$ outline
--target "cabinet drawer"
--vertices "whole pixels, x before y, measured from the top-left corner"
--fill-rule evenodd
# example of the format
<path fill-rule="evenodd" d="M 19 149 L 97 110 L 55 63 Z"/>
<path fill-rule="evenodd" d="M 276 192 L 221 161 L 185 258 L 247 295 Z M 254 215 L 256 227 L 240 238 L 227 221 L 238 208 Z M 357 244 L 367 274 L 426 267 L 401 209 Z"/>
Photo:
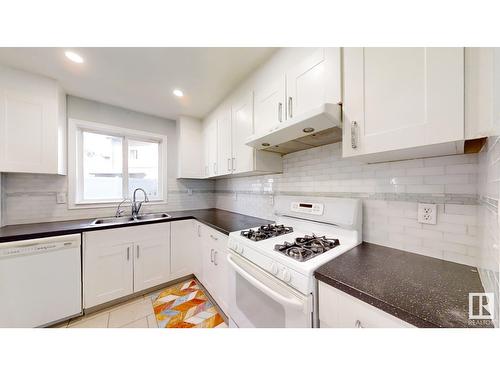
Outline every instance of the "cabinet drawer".
<path fill-rule="evenodd" d="M 341 328 L 406 328 L 413 327 L 412 325 L 345 293 L 324 283 L 319 282 L 319 316 L 322 327 Z"/>

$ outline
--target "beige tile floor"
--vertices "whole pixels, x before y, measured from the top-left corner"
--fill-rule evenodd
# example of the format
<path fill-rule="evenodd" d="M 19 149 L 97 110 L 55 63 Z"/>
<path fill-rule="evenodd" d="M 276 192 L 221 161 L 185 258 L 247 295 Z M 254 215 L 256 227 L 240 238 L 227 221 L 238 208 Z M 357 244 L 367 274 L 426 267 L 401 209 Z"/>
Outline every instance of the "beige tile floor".
<path fill-rule="evenodd" d="M 81 317 L 75 318 L 55 326 L 58 328 L 147 328 L 158 328 L 153 309 L 151 297 L 156 293 L 151 293 L 153 294 L 141 296 L 111 307 Z"/>
<path fill-rule="evenodd" d="M 160 291 L 156 291 L 151 293 L 96 312 L 91 314 L 69 320 L 69 321 L 56 325 L 54 328 L 159 328 L 154 314 L 152 302 L 156 297 Z M 215 328 L 227 327 L 225 322 Z"/>

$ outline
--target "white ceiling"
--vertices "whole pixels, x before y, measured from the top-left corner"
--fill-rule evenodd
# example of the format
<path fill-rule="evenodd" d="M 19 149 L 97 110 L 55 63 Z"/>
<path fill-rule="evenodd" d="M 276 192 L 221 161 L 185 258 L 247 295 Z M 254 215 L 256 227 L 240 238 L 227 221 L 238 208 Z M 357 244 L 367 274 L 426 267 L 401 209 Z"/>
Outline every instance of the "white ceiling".
<path fill-rule="evenodd" d="M 56 79 L 60 82 L 68 94 L 85 98 L 167 118 L 174 119 L 179 115 L 202 117 L 208 113 L 246 77 L 270 56 L 277 49 L 273 48 L 70 48 L 0 48 L 0 63 Z M 77 52 L 86 60 L 83 64 L 77 64 L 70 61 L 63 55 L 66 50 Z M 184 97 L 179 98 L 172 95 L 173 88 L 180 88 L 184 93 Z"/>

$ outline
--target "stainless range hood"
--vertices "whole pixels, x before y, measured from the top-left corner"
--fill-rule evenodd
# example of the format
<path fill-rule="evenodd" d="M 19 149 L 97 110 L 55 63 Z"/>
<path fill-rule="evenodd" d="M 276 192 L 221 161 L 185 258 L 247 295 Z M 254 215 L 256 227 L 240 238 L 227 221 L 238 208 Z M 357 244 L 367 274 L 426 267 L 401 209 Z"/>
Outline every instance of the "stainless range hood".
<path fill-rule="evenodd" d="M 302 150 L 323 145 L 339 142 L 342 138 L 342 111 L 341 104 L 326 103 L 320 106 L 284 122 L 278 127 L 267 133 L 269 134 L 253 136 L 247 139 L 246 144 L 259 150 L 264 150 L 279 153 L 283 155 Z"/>

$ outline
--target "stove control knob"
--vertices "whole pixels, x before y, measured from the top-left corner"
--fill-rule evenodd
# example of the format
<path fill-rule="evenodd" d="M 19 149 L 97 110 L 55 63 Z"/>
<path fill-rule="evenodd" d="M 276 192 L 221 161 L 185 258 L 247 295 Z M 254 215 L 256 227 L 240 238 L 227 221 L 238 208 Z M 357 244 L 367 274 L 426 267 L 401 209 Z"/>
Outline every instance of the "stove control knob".
<path fill-rule="evenodd" d="M 271 270 L 272 274 L 277 275 L 279 271 L 278 267 L 274 262 L 271 267 Z"/>
<path fill-rule="evenodd" d="M 283 271 L 283 281 L 287 282 L 287 283 L 291 281 L 291 276 L 290 272 L 286 269 L 284 270 Z"/>

